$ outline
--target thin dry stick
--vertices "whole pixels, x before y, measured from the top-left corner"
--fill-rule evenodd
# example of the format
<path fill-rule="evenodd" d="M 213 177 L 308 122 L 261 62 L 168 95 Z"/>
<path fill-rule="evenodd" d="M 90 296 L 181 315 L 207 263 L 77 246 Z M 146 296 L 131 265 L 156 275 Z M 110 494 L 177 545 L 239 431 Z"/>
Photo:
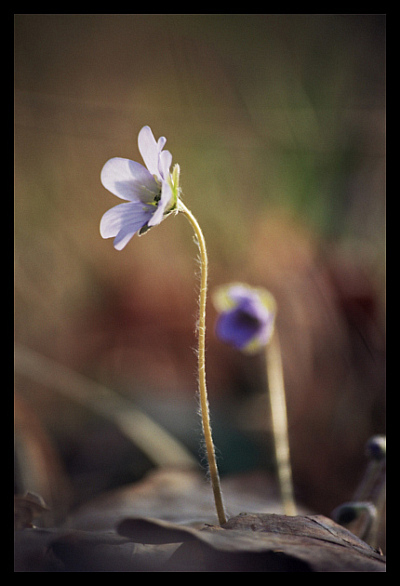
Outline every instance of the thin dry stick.
<path fill-rule="evenodd" d="M 205 241 L 202 231 L 196 219 L 193 215 L 180 200 L 178 204 L 178 211 L 183 212 L 194 229 L 200 253 L 201 277 L 199 300 L 198 348 L 198 361 L 199 389 L 203 431 L 206 447 L 210 476 L 218 518 L 221 525 L 226 522 L 226 516 L 223 503 L 222 495 L 211 430 L 208 400 L 206 382 L 205 359 L 206 306 L 207 294 L 208 264 L 208 260 Z"/>
<path fill-rule="evenodd" d="M 266 348 L 266 359 L 270 404 L 275 450 L 276 461 L 282 502 L 285 515 L 296 515 L 296 509 L 293 491 L 289 444 L 288 437 L 287 416 L 284 383 L 280 347 L 278 335 L 276 328 Z"/>

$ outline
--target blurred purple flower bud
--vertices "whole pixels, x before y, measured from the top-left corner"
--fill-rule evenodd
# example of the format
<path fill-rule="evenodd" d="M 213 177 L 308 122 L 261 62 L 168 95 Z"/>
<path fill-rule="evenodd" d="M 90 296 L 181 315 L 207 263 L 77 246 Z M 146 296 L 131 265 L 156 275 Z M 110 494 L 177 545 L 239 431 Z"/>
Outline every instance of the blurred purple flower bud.
<path fill-rule="evenodd" d="M 366 454 L 370 459 L 380 461 L 385 459 L 386 455 L 386 435 L 375 435 L 370 438 L 367 442 L 366 447 Z"/>
<path fill-rule="evenodd" d="M 264 348 L 270 340 L 273 332 L 276 310 L 276 303 L 272 295 L 264 289 L 251 287 L 240 283 L 233 283 L 219 288 L 213 295 L 213 302 L 219 314 L 215 327 L 216 334 L 219 339 L 233 346 L 244 353 L 253 354 Z"/>

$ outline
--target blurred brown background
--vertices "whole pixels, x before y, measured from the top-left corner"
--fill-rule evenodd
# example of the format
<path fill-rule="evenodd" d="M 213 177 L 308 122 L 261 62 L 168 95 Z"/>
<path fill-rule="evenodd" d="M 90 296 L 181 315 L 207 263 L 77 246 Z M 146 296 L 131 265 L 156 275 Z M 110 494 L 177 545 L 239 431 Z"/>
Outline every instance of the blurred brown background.
<path fill-rule="evenodd" d="M 122 156 L 141 162 L 136 137 L 143 124 L 150 125 L 156 137 L 167 136 L 167 147 L 180 165 L 184 200 L 203 228 L 209 250 L 211 288 L 234 279 L 269 288 L 276 297 L 286 385 L 294 479 L 299 500 L 317 512 L 329 514 L 333 507 L 350 498 L 365 468 L 364 443 L 373 433 L 385 433 L 385 15 L 85 15 L 15 14 L 15 261 L 16 423 L 21 445 L 36 456 L 17 455 L 16 491 L 34 487 L 51 501 L 67 486 L 76 504 L 108 488 L 138 479 L 152 464 L 109 423 L 57 388 L 57 366 L 45 385 L 23 358 L 27 348 L 117 392 L 167 428 L 199 458 L 200 426 L 196 411 L 196 373 L 197 252 L 189 225 L 183 216 L 172 217 L 142 238 L 135 237 L 121 253 L 99 235 L 101 214 L 120 201 L 100 185 L 100 170 L 109 157 Z M 273 469 L 261 359 L 243 357 L 214 339 L 215 311 L 208 304 L 208 382 L 214 432 L 223 475 L 255 468 Z"/>

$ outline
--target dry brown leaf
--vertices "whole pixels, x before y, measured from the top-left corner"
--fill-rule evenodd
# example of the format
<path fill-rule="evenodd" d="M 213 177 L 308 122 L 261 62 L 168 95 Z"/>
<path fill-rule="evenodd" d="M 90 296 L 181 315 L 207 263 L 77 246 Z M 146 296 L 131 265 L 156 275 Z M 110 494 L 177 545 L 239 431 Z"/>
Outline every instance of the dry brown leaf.
<path fill-rule="evenodd" d="M 171 557 L 165 566 L 165 571 L 234 571 L 341 572 L 386 572 L 385 557 L 345 529 L 324 516 L 301 516 L 291 517 L 274 514 L 250 514 L 244 513 L 230 519 L 223 527 L 205 526 L 200 530 L 153 519 L 126 519 L 118 527 L 119 533 L 135 542 L 157 544 L 183 541 L 182 545 Z"/>
<path fill-rule="evenodd" d="M 34 519 L 40 517 L 45 512 L 49 510 L 43 498 L 35 493 L 28 492 L 23 495 L 14 495 L 14 526 L 15 530 L 20 530 L 29 527 L 33 527 L 32 523 Z"/>
<path fill-rule="evenodd" d="M 34 528 L 16 532 L 17 571 L 122 571 L 126 572 L 147 571 L 209 571 L 324 572 L 361 571 L 382 572 L 386 570 L 385 557 L 344 528 L 323 516 L 305 514 L 294 517 L 290 517 L 275 513 L 276 502 L 264 476 L 245 476 L 225 483 L 225 496 L 230 509 L 230 519 L 223 527 L 217 526 L 210 488 L 200 473 L 159 469 L 137 484 L 98 500 L 69 520 L 69 525 L 46 532 Z M 240 514 L 234 512 L 240 504 L 249 508 L 248 512 Z"/>

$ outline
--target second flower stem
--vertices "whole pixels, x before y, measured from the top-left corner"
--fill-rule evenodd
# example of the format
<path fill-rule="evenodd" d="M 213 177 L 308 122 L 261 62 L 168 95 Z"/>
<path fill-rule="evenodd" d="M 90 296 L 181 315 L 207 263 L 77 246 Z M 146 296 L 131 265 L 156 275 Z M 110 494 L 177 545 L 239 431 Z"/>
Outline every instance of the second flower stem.
<path fill-rule="evenodd" d="M 278 335 L 276 327 L 271 339 L 266 348 L 266 359 L 271 415 L 275 449 L 276 462 L 283 508 L 286 515 L 296 515 L 296 507 L 293 492 L 292 476 L 290 458 L 286 404 L 283 374 L 281 353 Z"/>
<path fill-rule="evenodd" d="M 224 507 L 215 453 L 214 444 L 212 438 L 208 400 L 206 382 L 205 359 L 206 308 L 207 294 L 208 266 L 208 260 L 205 240 L 201 229 L 196 219 L 187 207 L 179 199 L 178 206 L 178 211 L 184 213 L 192 226 L 195 233 L 199 249 L 200 255 L 201 276 L 199 300 L 198 346 L 198 364 L 199 390 L 203 431 L 207 454 L 209 471 L 214 497 L 219 523 L 223 524 L 227 521 Z"/>

